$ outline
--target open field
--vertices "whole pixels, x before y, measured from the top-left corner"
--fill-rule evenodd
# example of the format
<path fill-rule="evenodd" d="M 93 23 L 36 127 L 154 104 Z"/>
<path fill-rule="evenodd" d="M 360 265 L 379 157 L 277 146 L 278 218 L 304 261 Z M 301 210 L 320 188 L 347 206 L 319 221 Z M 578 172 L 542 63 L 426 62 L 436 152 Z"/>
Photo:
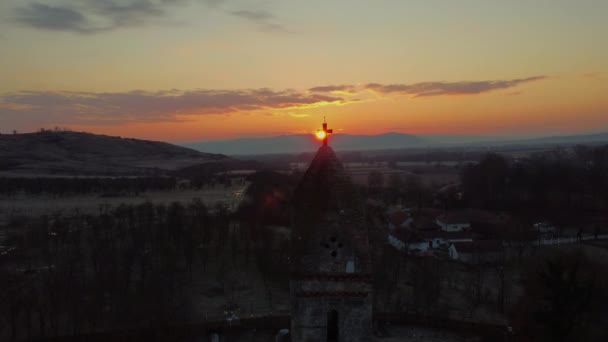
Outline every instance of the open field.
<path fill-rule="evenodd" d="M 454 167 L 444 166 L 440 166 L 438 167 L 423 163 L 419 163 L 412 167 L 399 167 L 398 169 L 390 168 L 387 166 L 375 166 L 348 167 L 348 170 L 356 184 L 363 185 L 368 185 L 368 178 L 370 173 L 375 172 L 381 173 L 384 177 L 385 186 L 388 186 L 391 174 L 399 174 L 403 180 L 408 176 L 417 176 L 426 186 L 437 185 L 441 186 L 458 182 L 459 178 L 459 170 Z"/>
<path fill-rule="evenodd" d="M 116 206 L 122 204 L 139 204 L 145 202 L 159 203 L 167 204 L 173 202 L 189 202 L 197 198 L 201 199 L 206 205 L 211 206 L 217 203 L 225 203 L 232 209 L 236 208 L 242 199 L 243 193 L 248 184 L 242 183 L 227 188 L 220 186 L 204 188 L 200 190 L 189 189 L 185 190 L 155 191 L 143 192 L 137 195 L 120 195 L 109 197 L 95 193 L 69 196 L 60 196 L 45 195 L 33 196 L 21 194 L 9 197 L 0 196 L 0 225 L 11 215 L 20 216 L 35 216 L 48 214 L 58 211 L 78 210 L 85 213 L 96 212 L 103 206 Z"/>
<path fill-rule="evenodd" d="M 216 256 L 205 271 L 201 270 L 195 272 L 193 279 L 185 291 L 188 293 L 190 312 L 197 320 L 216 320 L 225 318 L 224 311 L 230 311 L 243 318 L 262 315 L 285 314 L 289 313 L 289 290 L 286 284 L 282 284 L 272 281 L 264 280 L 260 271 L 253 260 L 247 265 L 240 264 L 236 266 L 231 260 L 227 253 L 221 256 Z"/>
<path fill-rule="evenodd" d="M 420 178 L 423 183 L 427 185 L 437 185 L 441 186 L 458 182 L 460 175 L 460 167 L 471 161 L 458 162 L 450 161 L 441 163 L 435 162 L 397 162 L 394 168 L 389 167 L 389 162 L 348 162 L 343 164 L 355 183 L 362 186 L 368 185 L 368 178 L 370 173 L 375 172 L 381 173 L 384 177 L 385 185 L 388 185 L 389 178 L 391 174 L 399 174 L 403 179 L 409 175 L 414 175 Z M 307 169 L 308 163 L 290 163 L 292 169 L 303 171 Z"/>

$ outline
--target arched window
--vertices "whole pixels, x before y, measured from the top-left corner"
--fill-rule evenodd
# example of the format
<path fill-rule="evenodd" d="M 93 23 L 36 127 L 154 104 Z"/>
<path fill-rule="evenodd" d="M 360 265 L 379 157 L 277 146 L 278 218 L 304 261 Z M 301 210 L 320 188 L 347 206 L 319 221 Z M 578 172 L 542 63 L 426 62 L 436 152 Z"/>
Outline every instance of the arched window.
<path fill-rule="evenodd" d="M 332 310 L 328 312 L 327 325 L 327 342 L 338 342 L 339 334 L 339 320 L 338 313 L 336 310 Z"/>

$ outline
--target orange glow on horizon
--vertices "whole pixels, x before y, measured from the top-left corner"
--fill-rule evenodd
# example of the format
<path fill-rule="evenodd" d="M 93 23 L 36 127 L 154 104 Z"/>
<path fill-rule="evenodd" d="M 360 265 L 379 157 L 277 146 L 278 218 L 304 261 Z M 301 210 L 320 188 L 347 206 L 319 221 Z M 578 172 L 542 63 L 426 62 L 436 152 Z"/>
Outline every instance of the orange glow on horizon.
<path fill-rule="evenodd" d="M 347 106 L 335 105 L 329 107 L 308 109 L 304 111 L 291 108 L 277 108 L 230 111 L 222 114 L 198 113 L 194 110 L 173 116 L 170 112 L 157 121 L 137 121 L 140 117 L 134 117 L 135 121 L 115 122 L 87 122 L 86 117 L 75 124 L 67 125 L 61 122 L 54 122 L 45 126 L 67 126 L 73 130 L 151 140 L 184 142 L 251 137 L 266 137 L 296 134 L 305 134 L 317 141 L 323 141 L 328 133 L 317 130 L 325 115 L 331 117 L 332 124 L 337 124 L 336 133 L 371 135 L 393 132 L 418 135 L 427 134 L 455 134 L 494 135 L 527 134 L 542 135 L 557 132 L 577 132 L 596 131 L 608 126 L 608 104 L 604 95 L 608 89 L 605 83 L 595 84 L 585 78 L 564 78 L 528 85 L 518 95 L 510 95 L 510 90 L 470 96 L 443 96 L 416 98 L 392 95 Z M 44 123 L 30 123 L 19 131 L 34 131 L 44 126 Z M 559 96 L 555 94 L 570 94 L 570 96 Z"/>

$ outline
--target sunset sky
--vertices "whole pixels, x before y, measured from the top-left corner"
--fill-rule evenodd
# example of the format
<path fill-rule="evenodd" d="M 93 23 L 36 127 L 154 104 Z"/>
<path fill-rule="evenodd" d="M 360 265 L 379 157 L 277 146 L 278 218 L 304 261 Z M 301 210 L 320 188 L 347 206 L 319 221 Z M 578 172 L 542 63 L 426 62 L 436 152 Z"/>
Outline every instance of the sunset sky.
<path fill-rule="evenodd" d="M 553 134 L 608 131 L 608 45 L 606 41 L 608 0 L 419 0 L 36 0 L 1 0 L 0 5 L 0 132 L 24 132 L 57 126 L 98 133 L 177 142 L 249 136 L 268 136 L 315 131 L 325 116 L 337 132 L 355 134 L 373 134 L 386 132 L 537 136 Z"/>

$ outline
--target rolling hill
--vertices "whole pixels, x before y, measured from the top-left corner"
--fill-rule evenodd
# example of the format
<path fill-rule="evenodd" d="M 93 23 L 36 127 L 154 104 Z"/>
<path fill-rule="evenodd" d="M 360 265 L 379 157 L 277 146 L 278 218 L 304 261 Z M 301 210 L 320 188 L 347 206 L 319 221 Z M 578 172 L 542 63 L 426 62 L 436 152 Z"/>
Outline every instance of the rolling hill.
<path fill-rule="evenodd" d="M 151 141 L 92 134 L 88 133 L 64 131 L 44 131 L 43 132 L 7 135 L 0 135 L 0 172 L 4 175 L 128 175 L 160 174 L 167 171 L 214 161 L 229 159 L 222 155 L 205 153 L 163 142 Z"/>

